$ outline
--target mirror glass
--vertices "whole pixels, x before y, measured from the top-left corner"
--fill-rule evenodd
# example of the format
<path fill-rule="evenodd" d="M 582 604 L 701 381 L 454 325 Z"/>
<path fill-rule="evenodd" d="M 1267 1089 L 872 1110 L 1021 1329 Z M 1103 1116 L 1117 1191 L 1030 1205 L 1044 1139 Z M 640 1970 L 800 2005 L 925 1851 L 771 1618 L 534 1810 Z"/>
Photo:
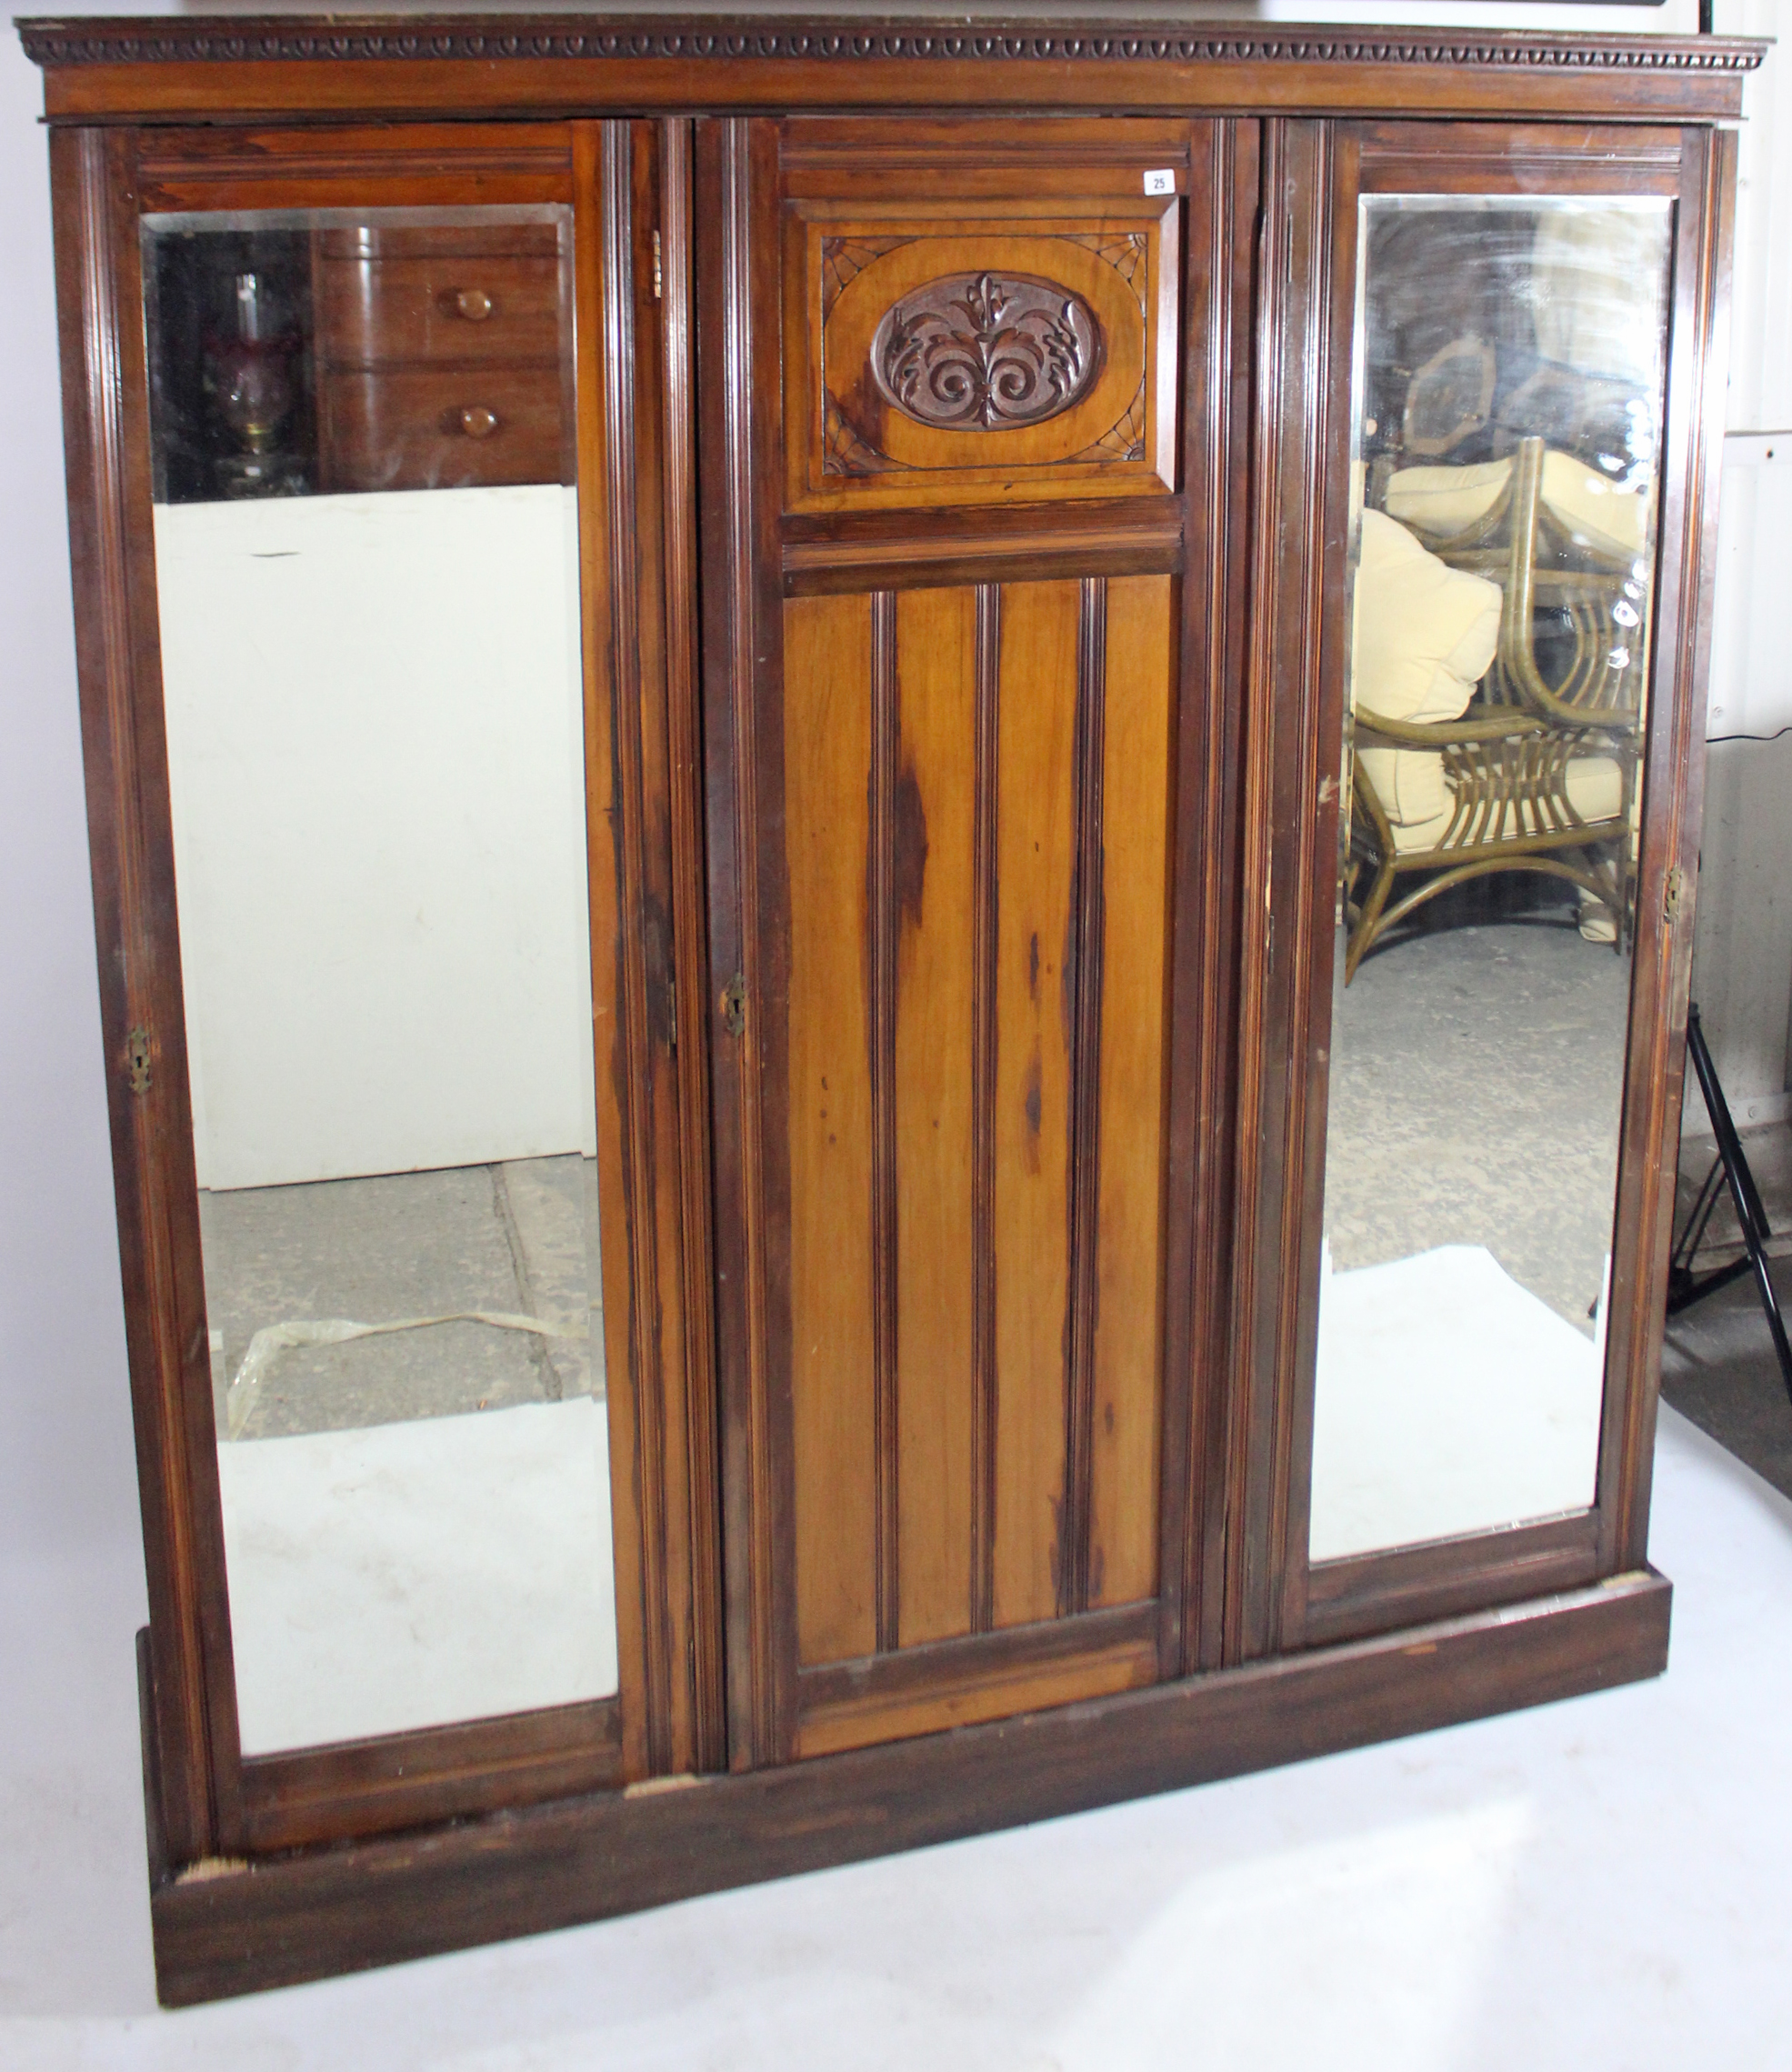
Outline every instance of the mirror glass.
<path fill-rule="evenodd" d="M 1376 195 L 1360 202 L 1352 465 L 1349 679 L 1340 768 L 1341 833 L 1309 1551 L 1315 1562 L 1585 1509 L 1594 1499 L 1627 1025 L 1654 576 L 1670 219 L 1667 201 Z"/>
<path fill-rule="evenodd" d="M 195 1149 L 242 1747 L 253 1755 L 601 1697 L 616 1689 L 616 1667 L 595 1180 L 595 1087 L 571 375 L 570 211 L 499 208 L 148 216 L 144 227 L 158 599 Z"/>

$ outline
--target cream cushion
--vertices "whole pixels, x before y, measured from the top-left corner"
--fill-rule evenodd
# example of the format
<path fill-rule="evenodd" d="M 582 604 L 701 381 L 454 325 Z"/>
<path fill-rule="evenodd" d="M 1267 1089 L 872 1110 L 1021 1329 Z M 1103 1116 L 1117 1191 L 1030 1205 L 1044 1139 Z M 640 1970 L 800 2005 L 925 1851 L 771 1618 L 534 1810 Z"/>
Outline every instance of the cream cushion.
<path fill-rule="evenodd" d="M 1441 755 L 1437 750 L 1366 746 L 1357 750 L 1357 760 L 1387 818 L 1396 829 L 1397 846 L 1405 846 L 1400 831 L 1407 827 L 1431 828 L 1447 815 L 1454 800 L 1445 779 Z"/>
<path fill-rule="evenodd" d="M 1414 467 L 1394 473 L 1388 480 L 1385 500 L 1387 515 L 1433 536 L 1445 536 L 1464 531 L 1487 515 L 1510 479 L 1514 462 L 1509 458 L 1473 465 Z"/>
<path fill-rule="evenodd" d="M 1428 783 L 1442 803 L 1431 817 L 1398 819 L 1389 811 L 1397 851 L 1407 853 L 1434 847 L 1446 833 L 1454 802 L 1443 768 L 1441 756 L 1432 751 L 1407 750 L 1392 752 L 1369 749 L 1359 756 L 1366 775 L 1387 811 L 1380 777 L 1371 758 L 1390 754 L 1408 766 L 1398 772 L 1397 785 L 1409 806 L 1418 804 Z M 1622 771 L 1615 759 L 1598 755 L 1572 758 L 1565 767 L 1565 788 L 1568 804 L 1582 821 L 1590 825 L 1617 819 L 1623 808 Z M 1498 824 L 1477 832 L 1478 840 L 1491 841 L 1550 830 L 1539 815 L 1508 804 Z M 1430 765 L 1428 777 L 1412 766 Z"/>
<path fill-rule="evenodd" d="M 1356 584 L 1352 677 L 1355 702 L 1387 718 L 1425 724 L 1452 720 L 1462 716 L 1497 650 L 1502 596 L 1498 585 L 1451 567 L 1427 550 L 1405 526 L 1372 509 L 1361 515 L 1360 548 Z"/>
<path fill-rule="evenodd" d="M 1548 451 L 1544 457 L 1541 491 L 1543 503 L 1567 529 L 1575 543 L 1615 557 L 1632 559 L 1644 553 L 1653 505 L 1653 475 L 1638 469 L 1633 483 L 1614 479 L 1567 455 Z"/>
<path fill-rule="evenodd" d="M 1543 458 L 1541 501 L 1577 544 L 1613 558 L 1633 559 L 1645 550 L 1653 505 L 1654 478 L 1647 471 L 1636 471 L 1634 481 L 1618 481 L 1567 455 L 1549 450 Z M 1509 480 L 1515 462 L 1510 458 L 1462 467 L 1426 467 L 1398 471 L 1389 478 L 1385 501 L 1388 515 L 1435 538 L 1463 532 L 1487 515 Z"/>

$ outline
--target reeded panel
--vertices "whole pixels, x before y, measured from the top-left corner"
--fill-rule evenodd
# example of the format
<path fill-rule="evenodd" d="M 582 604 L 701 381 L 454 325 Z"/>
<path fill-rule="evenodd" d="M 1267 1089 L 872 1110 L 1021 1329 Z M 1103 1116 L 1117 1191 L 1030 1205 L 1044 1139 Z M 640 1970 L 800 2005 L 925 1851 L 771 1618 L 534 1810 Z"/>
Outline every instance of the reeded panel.
<path fill-rule="evenodd" d="M 1139 576 L 792 600 L 785 608 L 785 797 L 791 924 L 789 1012 L 792 1376 L 798 1654 L 806 1667 L 1056 1619 L 1156 1594 L 1163 1292 L 1168 779 L 1175 581 Z"/>

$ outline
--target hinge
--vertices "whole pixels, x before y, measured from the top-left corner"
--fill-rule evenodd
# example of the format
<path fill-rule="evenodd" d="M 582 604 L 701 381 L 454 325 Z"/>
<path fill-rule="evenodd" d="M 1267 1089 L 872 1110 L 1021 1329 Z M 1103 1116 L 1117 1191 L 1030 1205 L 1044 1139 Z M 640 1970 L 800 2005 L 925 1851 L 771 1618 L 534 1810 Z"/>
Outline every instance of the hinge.
<path fill-rule="evenodd" d="M 1670 925 L 1678 919 L 1687 892 L 1687 874 L 1682 866 L 1676 865 L 1667 871 L 1664 886 L 1664 917 Z"/>
<path fill-rule="evenodd" d="M 145 1026 L 137 1025 L 129 1031 L 126 1043 L 126 1057 L 129 1090 L 135 1095 L 145 1095 L 151 1086 L 151 1047 L 149 1033 Z"/>
<path fill-rule="evenodd" d="M 655 299 L 663 299 L 663 272 L 661 232 L 656 227 L 652 233 L 652 270 L 653 295 Z"/>
<path fill-rule="evenodd" d="M 721 997 L 724 1026 L 728 1035 L 737 1037 L 744 1033 L 746 1016 L 746 988 L 744 974 L 737 972 L 724 988 Z"/>

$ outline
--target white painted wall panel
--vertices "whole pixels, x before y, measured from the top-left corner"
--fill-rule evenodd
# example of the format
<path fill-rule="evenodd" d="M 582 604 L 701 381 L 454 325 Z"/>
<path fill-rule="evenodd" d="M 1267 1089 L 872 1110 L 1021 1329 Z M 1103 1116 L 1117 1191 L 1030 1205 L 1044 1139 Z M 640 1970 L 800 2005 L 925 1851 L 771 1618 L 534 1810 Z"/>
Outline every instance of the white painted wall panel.
<path fill-rule="evenodd" d="M 574 492 L 556 485 L 158 506 L 156 546 L 182 946 L 200 1186 L 226 1188 L 595 1150 Z"/>

